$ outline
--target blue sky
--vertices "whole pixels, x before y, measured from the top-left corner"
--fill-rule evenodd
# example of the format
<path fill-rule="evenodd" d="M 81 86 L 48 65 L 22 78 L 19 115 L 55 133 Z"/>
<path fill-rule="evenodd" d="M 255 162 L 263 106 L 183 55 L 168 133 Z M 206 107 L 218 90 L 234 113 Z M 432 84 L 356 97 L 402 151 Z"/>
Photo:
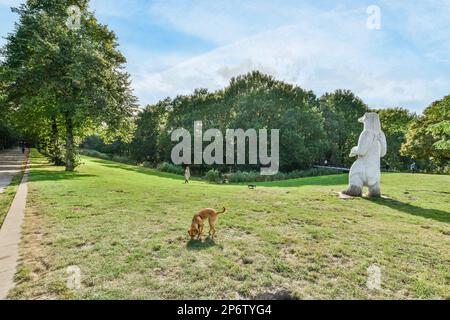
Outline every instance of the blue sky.
<path fill-rule="evenodd" d="M 370 107 L 379 108 L 401 106 L 420 112 L 432 102 L 450 93 L 450 0 L 408 1 L 401 0 L 363 1 L 240 0 L 91 0 L 91 8 L 101 22 L 107 24 L 118 35 L 120 48 L 128 59 L 127 68 L 131 75 L 135 92 L 142 105 L 155 102 L 165 97 L 188 93 L 200 86 L 213 90 L 226 86 L 231 77 L 256 69 L 271 74 L 275 77 L 314 91 L 318 95 L 337 89 L 350 89 L 363 99 Z M 17 17 L 9 11 L 9 6 L 24 2 L 19 0 L 0 0 L 0 33 L 2 37 L 12 30 Z M 366 9 L 371 5 L 377 5 L 381 11 L 381 30 L 369 30 L 366 25 L 369 15 Z"/>

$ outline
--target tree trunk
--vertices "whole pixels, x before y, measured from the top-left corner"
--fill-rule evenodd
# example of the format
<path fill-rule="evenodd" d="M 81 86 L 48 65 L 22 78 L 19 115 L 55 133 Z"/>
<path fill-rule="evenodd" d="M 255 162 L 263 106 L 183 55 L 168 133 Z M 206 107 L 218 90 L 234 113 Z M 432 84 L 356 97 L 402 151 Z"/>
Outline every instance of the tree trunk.
<path fill-rule="evenodd" d="M 65 118 L 66 126 L 66 154 L 65 159 L 66 163 L 65 170 L 71 172 L 75 171 L 75 148 L 74 144 L 73 127 L 73 123 L 72 118 L 68 115 L 67 114 Z"/>
<path fill-rule="evenodd" d="M 52 161 L 54 165 L 59 166 L 63 165 L 64 164 L 63 157 L 61 153 L 61 149 L 59 143 L 59 135 L 57 123 L 55 118 L 52 118 L 51 135 L 50 156 Z"/>

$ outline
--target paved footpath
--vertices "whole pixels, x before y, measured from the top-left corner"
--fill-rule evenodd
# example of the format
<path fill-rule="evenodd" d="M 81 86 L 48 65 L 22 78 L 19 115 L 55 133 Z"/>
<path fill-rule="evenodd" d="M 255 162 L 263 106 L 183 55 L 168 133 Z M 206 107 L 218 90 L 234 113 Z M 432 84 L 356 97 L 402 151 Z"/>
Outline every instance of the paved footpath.
<path fill-rule="evenodd" d="M 22 164 L 24 157 L 20 149 L 14 149 L 12 150 L 0 151 L 0 194 L 4 192 L 4 190 L 10 183 L 13 177 L 21 170 Z"/>
<path fill-rule="evenodd" d="M 23 177 L 20 185 L 15 196 L 8 213 L 0 230 L 0 300 L 6 299 L 9 290 L 13 288 L 14 284 L 14 276 L 16 272 L 17 263 L 19 258 L 19 246 L 21 238 L 21 227 L 25 211 L 27 192 L 27 183 L 28 173 L 26 172 Z M 0 153 L 0 190 L 5 188 L 11 181 L 12 177 L 20 171 L 23 161 L 25 157 L 19 149 L 15 149 Z"/>

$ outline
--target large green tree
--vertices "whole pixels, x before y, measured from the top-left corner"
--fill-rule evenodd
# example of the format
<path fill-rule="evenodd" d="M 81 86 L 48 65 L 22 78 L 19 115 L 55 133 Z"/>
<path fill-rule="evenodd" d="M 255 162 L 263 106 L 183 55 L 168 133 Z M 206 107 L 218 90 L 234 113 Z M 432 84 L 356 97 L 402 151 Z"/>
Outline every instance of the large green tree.
<path fill-rule="evenodd" d="M 18 137 L 15 129 L 12 124 L 10 117 L 10 112 L 9 106 L 6 102 L 6 92 L 5 90 L 7 86 L 6 78 L 4 76 L 5 69 L 1 65 L 0 68 L 0 127 L 0 150 L 10 147 L 15 143 Z"/>
<path fill-rule="evenodd" d="M 44 130 L 50 135 L 58 134 L 48 140 L 56 144 L 61 131 L 65 136 L 65 159 L 66 170 L 73 171 L 76 166 L 76 147 L 83 137 L 96 131 L 104 138 L 109 139 L 119 136 L 126 140 L 131 137 L 133 126 L 133 114 L 135 110 L 135 99 L 130 89 L 129 76 L 123 69 L 125 58 L 117 49 L 117 37 L 106 26 L 99 23 L 88 9 L 88 0 L 69 1 L 65 0 L 28 0 L 26 4 L 12 10 L 21 16 L 14 32 L 7 37 L 7 43 L 2 53 L 4 57 L 3 65 L 7 71 L 6 76 L 10 84 L 6 89 L 8 103 L 12 105 L 15 112 L 26 126 L 34 127 L 42 138 Z M 76 5 L 80 10 L 80 15 L 70 16 L 67 9 L 72 5 Z M 38 131 L 40 124 L 43 131 Z"/>
<path fill-rule="evenodd" d="M 203 131 L 213 128 L 217 128 L 223 133 L 228 129 L 280 129 L 280 169 L 286 171 L 310 167 L 316 160 L 323 157 L 324 144 L 326 136 L 323 127 L 323 120 L 318 107 L 316 96 L 311 92 L 275 79 L 258 71 L 254 71 L 244 75 L 231 79 L 229 87 L 212 93 L 205 89 L 197 89 L 191 95 L 179 96 L 170 102 L 167 115 L 167 120 L 162 135 L 161 142 L 165 147 L 164 156 L 166 160 L 170 160 L 170 152 L 172 145 L 168 138 L 173 130 L 182 127 L 193 132 L 194 121 L 203 121 Z M 235 164 L 231 168 L 243 170 L 259 169 L 259 166 L 239 166 Z M 222 165 L 223 171 L 228 166 Z"/>
<path fill-rule="evenodd" d="M 232 107 L 230 128 L 280 129 L 280 168 L 284 171 L 309 168 L 314 162 L 323 157 L 326 136 L 323 126 L 323 120 L 319 110 L 317 99 L 313 92 L 304 90 L 300 87 L 276 80 L 272 77 L 263 74 L 259 72 L 254 72 L 232 79 L 230 86 L 225 89 L 226 94 L 232 94 Z"/>
<path fill-rule="evenodd" d="M 367 105 L 350 91 L 346 90 L 336 90 L 336 92 L 324 94 L 320 99 L 320 109 L 324 118 L 324 125 L 327 136 L 328 146 L 326 152 L 326 158 L 331 164 L 340 165 L 350 165 L 355 160 L 348 156 L 351 149 L 358 141 L 358 137 L 362 130 L 362 124 L 358 122 L 359 118 L 369 111 Z"/>
<path fill-rule="evenodd" d="M 430 167 L 426 169 L 433 170 L 433 166 L 440 168 L 446 168 L 450 159 L 450 94 L 442 99 L 433 103 L 424 110 L 423 114 L 410 124 L 406 137 L 406 141 L 402 146 L 401 151 L 403 155 L 407 155 L 422 161 Z"/>
<path fill-rule="evenodd" d="M 161 155 L 164 151 L 164 147 L 161 143 L 162 131 L 163 133 L 168 110 L 171 105 L 171 99 L 165 99 L 154 105 L 149 105 L 137 115 L 136 124 L 136 128 L 133 139 L 130 145 L 130 157 L 137 162 L 144 162 L 144 161 L 156 164 L 161 159 Z"/>
<path fill-rule="evenodd" d="M 383 159 L 384 163 L 389 165 L 393 169 L 406 169 L 407 165 L 411 162 L 410 157 L 401 155 L 400 150 L 402 145 L 406 140 L 405 136 L 410 124 L 417 116 L 408 110 L 403 108 L 387 108 L 375 111 L 379 114 L 383 130 L 386 136 L 387 144 L 387 154 Z"/>

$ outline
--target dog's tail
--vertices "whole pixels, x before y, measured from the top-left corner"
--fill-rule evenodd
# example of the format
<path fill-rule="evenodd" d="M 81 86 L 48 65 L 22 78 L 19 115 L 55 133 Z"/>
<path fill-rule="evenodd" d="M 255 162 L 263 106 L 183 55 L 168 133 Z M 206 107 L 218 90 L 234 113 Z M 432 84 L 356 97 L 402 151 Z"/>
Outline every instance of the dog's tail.
<path fill-rule="evenodd" d="M 222 214 L 226 212 L 228 210 L 224 207 L 223 206 L 223 211 L 219 212 L 216 213 L 218 214 Z"/>

